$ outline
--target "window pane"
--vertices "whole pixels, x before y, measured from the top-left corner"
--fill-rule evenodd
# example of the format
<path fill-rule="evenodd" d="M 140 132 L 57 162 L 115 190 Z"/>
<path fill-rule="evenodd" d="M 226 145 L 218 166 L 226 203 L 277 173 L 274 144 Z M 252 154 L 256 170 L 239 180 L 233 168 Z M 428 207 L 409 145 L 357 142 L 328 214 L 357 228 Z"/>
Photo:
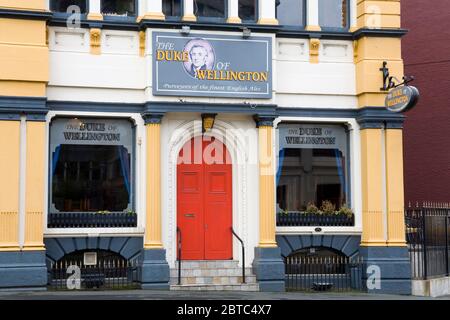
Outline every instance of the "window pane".
<path fill-rule="evenodd" d="M 102 14 L 107 15 L 133 16 L 137 15 L 136 14 L 135 1 L 133 0 L 102 0 Z"/>
<path fill-rule="evenodd" d="M 216 17 L 225 18 L 225 0 L 194 0 L 194 14 L 198 17 Z"/>
<path fill-rule="evenodd" d="M 319 22 L 320 26 L 325 27 L 339 28 L 343 28 L 347 27 L 347 16 L 348 12 L 347 7 L 347 0 L 319 0 Z"/>
<path fill-rule="evenodd" d="M 239 0 L 239 16 L 241 20 L 246 21 L 255 21 L 256 19 L 256 0 Z"/>
<path fill-rule="evenodd" d="M 304 26 L 304 0 L 278 0 L 277 3 L 277 8 L 276 12 L 278 21 L 282 25 L 287 25 Z"/>
<path fill-rule="evenodd" d="M 163 12 L 165 16 L 181 16 L 181 0 L 163 0 L 163 4 L 162 2 L 163 8 Z"/>
<path fill-rule="evenodd" d="M 56 12 L 68 13 L 67 12 L 67 8 L 73 5 L 79 6 L 81 14 L 82 13 L 86 13 L 86 0 L 52 0 L 50 5 L 51 11 Z"/>
<path fill-rule="evenodd" d="M 130 154 L 128 150 L 121 146 L 64 145 L 60 145 L 57 151 L 59 154 L 53 176 L 52 195 L 52 202 L 58 211 L 70 212 L 123 211 L 128 208 L 130 197 L 130 181 L 129 177 L 130 167 Z"/>
<path fill-rule="evenodd" d="M 339 126 L 290 125 L 279 127 L 279 138 L 280 143 L 278 167 L 276 179 L 277 183 L 277 198 L 278 210 L 297 211 L 305 211 L 310 202 L 320 208 L 324 201 L 329 201 L 334 204 L 337 210 L 348 201 L 347 188 L 347 135 L 344 128 Z"/>
<path fill-rule="evenodd" d="M 51 152 L 50 156 L 51 162 L 51 199 L 50 212 L 91 212 L 104 211 L 119 212 L 132 209 L 132 133 L 131 123 L 126 120 L 78 119 L 57 119 L 51 122 Z"/>

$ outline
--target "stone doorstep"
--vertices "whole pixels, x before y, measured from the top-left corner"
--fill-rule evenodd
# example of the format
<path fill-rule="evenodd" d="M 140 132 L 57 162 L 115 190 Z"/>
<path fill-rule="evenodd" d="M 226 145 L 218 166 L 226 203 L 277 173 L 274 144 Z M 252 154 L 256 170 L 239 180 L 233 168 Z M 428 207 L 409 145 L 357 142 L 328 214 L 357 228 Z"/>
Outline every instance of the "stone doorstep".
<path fill-rule="evenodd" d="M 169 290 L 186 291 L 259 291 L 259 285 L 257 284 L 246 284 L 242 285 L 238 284 L 240 285 L 171 285 Z"/>
<path fill-rule="evenodd" d="M 181 276 L 192 277 L 197 277 L 204 276 L 202 277 L 225 276 L 242 276 L 242 271 L 241 267 L 236 269 L 181 269 Z M 171 277 L 178 277 L 178 269 L 171 269 L 170 272 Z M 247 277 L 253 275 L 253 270 L 250 268 L 246 268 L 245 272 Z"/>
<path fill-rule="evenodd" d="M 217 261 L 213 260 L 209 261 L 210 260 L 206 261 L 182 261 L 182 269 L 184 270 L 195 269 L 230 269 L 239 268 L 239 262 L 235 260 L 223 260 Z M 178 267 L 178 263 L 176 261 L 176 268 Z"/>
<path fill-rule="evenodd" d="M 233 277 L 181 277 L 181 284 L 215 284 L 217 285 L 242 284 L 242 276 L 237 276 Z M 246 276 L 246 284 L 257 284 L 256 276 Z M 173 276 L 170 280 L 171 284 L 177 284 L 178 278 Z"/>

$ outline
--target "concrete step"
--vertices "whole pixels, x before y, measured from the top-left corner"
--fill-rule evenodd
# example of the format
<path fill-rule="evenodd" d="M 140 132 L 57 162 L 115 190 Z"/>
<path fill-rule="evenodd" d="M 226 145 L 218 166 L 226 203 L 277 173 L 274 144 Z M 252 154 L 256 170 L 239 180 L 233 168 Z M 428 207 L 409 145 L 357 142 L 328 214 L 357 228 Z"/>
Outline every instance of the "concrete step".
<path fill-rule="evenodd" d="M 184 291 L 259 291 L 259 285 L 257 284 L 248 284 L 242 285 L 239 284 L 235 285 L 171 285 L 170 288 L 171 290 Z"/>
<path fill-rule="evenodd" d="M 231 269 L 238 268 L 239 266 L 239 262 L 235 260 L 194 260 L 196 261 L 188 260 L 183 260 L 182 263 L 182 270 L 199 269 Z M 174 267 L 178 268 L 178 262 L 176 262 L 176 266 Z"/>
<path fill-rule="evenodd" d="M 242 276 L 242 268 L 232 268 L 224 269 L 226 268 L 214 269 L 185 269 L 182 265 L 181 274 L 182 277 L 206 277 L 229 276 Z M 178 277 L 178 269 L 170 269 L 170 277 Z M 246 276 L 250 276 L 253 275 L 252 268 L 246 268 L 245 271 Z"/>
<path fill-rule="evenodd" d="M 184 285 L 235 285 L 242 284 L 242 276 L 225 276 L 223 277 L 181 277 L 181 284 Z M 256 276 L 252 275 L 250 276 L 246 276 L 246 284 L 257 284 Z M 178 283 L 178 277 L 171 277 L 170 283 L 174 285 Z"/>

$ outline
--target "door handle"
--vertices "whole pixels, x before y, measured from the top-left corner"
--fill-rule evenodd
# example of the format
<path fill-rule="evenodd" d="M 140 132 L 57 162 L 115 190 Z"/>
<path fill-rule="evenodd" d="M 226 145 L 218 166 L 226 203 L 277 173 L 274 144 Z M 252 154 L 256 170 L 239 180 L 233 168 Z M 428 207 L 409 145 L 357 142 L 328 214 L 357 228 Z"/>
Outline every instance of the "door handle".
<path fill-rule="evenodd" d="M 195 218 L 195 213 L 188 213 L 184 214 L 185 217 L 190 218 Z"/>

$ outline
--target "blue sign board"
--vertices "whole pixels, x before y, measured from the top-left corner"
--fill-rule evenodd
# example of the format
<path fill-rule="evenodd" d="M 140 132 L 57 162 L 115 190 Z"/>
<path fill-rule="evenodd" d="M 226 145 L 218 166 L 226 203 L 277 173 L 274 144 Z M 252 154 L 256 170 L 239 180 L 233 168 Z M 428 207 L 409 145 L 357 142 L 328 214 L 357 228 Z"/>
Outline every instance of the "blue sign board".
<path fill-rule="evenodd" d="M 153 32 L 153 95 L 179 96 L 221 97 L 234 98 L 255 98 L 268 99 L 272 98 L 272 39 L 268 37 L 253 36 L 245 39 L 241 36 L 202 34 L 183 35 L 179 33 L 159 32 Z"/>

